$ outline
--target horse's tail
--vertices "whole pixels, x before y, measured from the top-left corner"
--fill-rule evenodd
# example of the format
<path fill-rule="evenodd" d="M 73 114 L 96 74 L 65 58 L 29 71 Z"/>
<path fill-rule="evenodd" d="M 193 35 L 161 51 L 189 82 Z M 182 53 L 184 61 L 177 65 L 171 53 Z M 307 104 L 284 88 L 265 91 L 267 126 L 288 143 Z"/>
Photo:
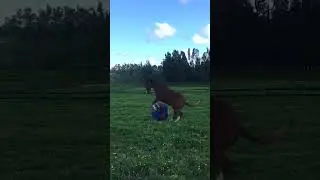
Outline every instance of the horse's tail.
<path fill-rule="evenodd" d="M 255 136 L 247 131 L 248 130 L 243 127 L 240 127 L 240 136 L 249 140 L 256 143 L 261 144 L 268 144 L 274 142 L 278 140 L 287 132 L 288 128 L 289 127 L 285 126 L 277 130 L 270 133 L 271 134 L 264 135 L 259 137 Z"/>
<path fill-rule="evenodd" d="M 185 102 L 186 105 L 190 107 L 193 107 L 199 104 L 200 102 L 200 100 L 198 100 L 198 101 L 192 104 L 188 102 Z"/>

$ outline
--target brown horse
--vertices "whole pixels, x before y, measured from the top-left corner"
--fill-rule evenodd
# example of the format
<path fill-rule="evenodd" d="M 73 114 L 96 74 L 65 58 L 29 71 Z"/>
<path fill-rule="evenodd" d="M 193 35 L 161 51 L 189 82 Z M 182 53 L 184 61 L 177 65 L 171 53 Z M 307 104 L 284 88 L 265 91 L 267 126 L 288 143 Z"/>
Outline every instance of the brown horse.
<path fill-rule="evenodd" d="M 213 95 L 211 103 L 211 114 L 212 114 L 211 118 L 212 122 L 211 126 L 211 130 L 213 133 L 213 137 L 212 141 L 213 145 L 213 151 L 212 153 L 213 157 L 213 161 L 214 167 L 219 173 L 220 178 L 222 178 L 223 173 L 227 172 L 227 171 L 231 170 L 231 163 L 227 157 L 226 158 L 225 152 L 236 142 L 239 137 L 245 138 L 259 144 L 267 144 L 275 141 L 284 133 L 286 129 L 281 128 L 281 129 L 268 135 L 259 137 L 254 136 L 245 129 L 242 125 L 239 120 L 231 104 L 227 103 L 227 102 L 220 99 Z"/>
<path fill-rule="evenodd" d="M 146 78 L 145 85 L 146 91 L 149 95 L 151 93 L 151 89 L 153 89 L 155 93 L 155 99 L 152 104 L 153 104 L 159 101 L 163 102 L 171 106 L 174 112 L 173 119 L 177 119 L 174 121 L 176 121 L 180 120 L 183 116 L 182 109 L 185 105 L 192 107 L 200 102 L 193 104 L 186 102 L 185 97 L 180 93 L 173 90 L 169 88 L 166 84 L 158 82 L 150 78 Z"/>

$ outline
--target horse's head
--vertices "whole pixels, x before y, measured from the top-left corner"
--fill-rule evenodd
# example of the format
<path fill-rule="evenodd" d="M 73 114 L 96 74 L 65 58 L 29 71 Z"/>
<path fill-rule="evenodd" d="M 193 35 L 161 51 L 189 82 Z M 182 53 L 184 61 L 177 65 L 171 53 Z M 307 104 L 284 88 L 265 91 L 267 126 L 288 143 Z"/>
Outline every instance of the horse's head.
<path fill-rule="evenodd" d="M 149 79 L 146 79 L 145 83 L 146 93 L 150 94 L 151 92 L 151 88 L 153 88 L 154 82 L 152 79 L 148 78 Z"/>

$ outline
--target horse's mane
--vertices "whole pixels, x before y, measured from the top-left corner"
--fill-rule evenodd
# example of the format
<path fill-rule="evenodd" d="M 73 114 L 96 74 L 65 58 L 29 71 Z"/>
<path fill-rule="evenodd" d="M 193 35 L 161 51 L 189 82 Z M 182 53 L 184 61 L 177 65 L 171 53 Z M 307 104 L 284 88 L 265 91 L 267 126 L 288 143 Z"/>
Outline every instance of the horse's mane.
<path fill-rule="evenodd" d="M 151 83 L 153 87 L 159 87 L 167 89 L 169 89 L 169 87 L 165 82 L 158 80 L 157 80 L 153 78 L 149 78 L 145 81 L 148 83 Z"/>

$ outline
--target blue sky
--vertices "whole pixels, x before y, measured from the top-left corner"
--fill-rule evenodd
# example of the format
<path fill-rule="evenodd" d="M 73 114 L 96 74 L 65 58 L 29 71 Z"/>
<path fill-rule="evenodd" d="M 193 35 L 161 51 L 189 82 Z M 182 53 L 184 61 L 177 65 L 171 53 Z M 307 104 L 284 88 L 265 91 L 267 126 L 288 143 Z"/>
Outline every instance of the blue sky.
<path fill-rule="evenodd" d="M 171 52 L 175 49 L 187 52 L 187 48 L 198 48 L 202 53 L 208 47 L 210 47 L 210 0 L 112 0 L 110 4 L 110 67 L 116 64 L 145 62 L 150 59 L 151 64 L 160 64 L 166 52 Z"/>

